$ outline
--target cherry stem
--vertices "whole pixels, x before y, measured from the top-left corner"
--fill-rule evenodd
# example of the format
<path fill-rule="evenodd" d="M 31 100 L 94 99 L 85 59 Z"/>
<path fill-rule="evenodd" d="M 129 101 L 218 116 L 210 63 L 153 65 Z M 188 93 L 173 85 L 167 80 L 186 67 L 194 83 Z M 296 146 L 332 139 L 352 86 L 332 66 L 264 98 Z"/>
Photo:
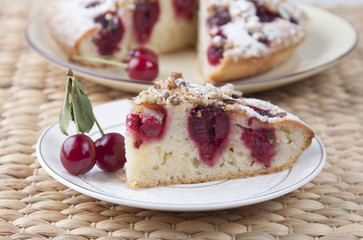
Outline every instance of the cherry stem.
<path fill-rule="evenodd" d="M 127 64 L 119 61 L 110 60 L 105 58 L 106 57 L 101 57 L 83 56 L 71 56 L 72 60 L 77 61 L 85 61 L 97 63 L 106 64 L 115 66 L 125 68 L 127 68 Z"/>
<path fill-rule="evenodd" d="M 97 127 L 99 130 L 101 134 L 101 136 L 104 136 L 104 132 L 101 127 L 99 123 L 96 118 L 95 116 L 94 120 L 97 126 Z"/>

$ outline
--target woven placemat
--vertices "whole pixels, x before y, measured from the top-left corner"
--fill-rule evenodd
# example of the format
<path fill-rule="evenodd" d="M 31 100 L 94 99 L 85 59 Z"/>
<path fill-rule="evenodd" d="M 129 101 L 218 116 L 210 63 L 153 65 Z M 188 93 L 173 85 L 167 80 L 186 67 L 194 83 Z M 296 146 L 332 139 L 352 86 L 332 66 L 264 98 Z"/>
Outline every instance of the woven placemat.
<path fill-rule="evenodd" d="M 64 96 L 64 71 L 50 64 L 28 47 L 24 39 L 24 30 L 28 20 L 43 8 L 45 2 L 0 0 L 0 240 L 11 239 L 72 239 L 76 240 L 91 239 L 105 240 L 122 239 L 236 239 L 259 240 L 348 240 L 363 239 L 363 41 L 358 42 L 358 48 L 341 62 L 320 74 L 300 82 L 272 90 L 254 94 L 251 96 L 268 100 L 296 114 L 309 124 L 324 143 L 327 151 L 327 162 L 322 172 L 313 180 L 299 189 L 279 198 L 251 206 L 210 212 L 165 212 L 134 208 L 97 200 L 81 194 L 62 185 L 47 174 L 38 164 L 35 154 L 35 145 L 40 134 L 47 126 L 57 120 Z M 130 94 L 115 90 L 84 81 L 84 87 L 93 104 L 129 97 Z M 344 6 L 332 10 L 348 19 L 363 33 L 363 6 L 355 7 Z"/>

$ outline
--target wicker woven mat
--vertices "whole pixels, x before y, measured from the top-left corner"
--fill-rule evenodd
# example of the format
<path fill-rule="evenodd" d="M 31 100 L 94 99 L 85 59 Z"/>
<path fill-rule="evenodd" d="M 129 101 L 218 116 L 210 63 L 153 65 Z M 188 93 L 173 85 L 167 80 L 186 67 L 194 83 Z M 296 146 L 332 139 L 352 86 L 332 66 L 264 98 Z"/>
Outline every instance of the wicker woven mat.
<path fill-rule="evenodd" d="M 326 146 L 327 154 L 327 162 L 322 172 L 314 180 L 295 191 L 277 199 L 246 207 L 210 212 L 162 212 L 117 205 L 88 197 L 66 187 L 56 181 L 45 172 L 37 162 L 35 155 L 35 144 L 40 133 L 50 124 L 57 120 L 64 95 L 64 72 L 46 62 L 26 45 L 23 32 L 28 19 L 36 14 L 43 6 L 43 2 L 0 0 L 0 239 L 100 239 L 208 239 L 297 240 L 344 240 L 363 239 L 363 60 L 363 41 L 359 42 L 356 50 L 336 66 L 314 77 L 291 85 L 253 95 L 258 98 L 267 99 L 298 115 L 305 121 L 309 123 Z M 93 104 L 128 97 L 128 94 L 84 81 L 84 87 Z M 332 10 L 352 21 L 359 31 L 363 34 L 363 6 L 358 7 L 341 7 Z"/>

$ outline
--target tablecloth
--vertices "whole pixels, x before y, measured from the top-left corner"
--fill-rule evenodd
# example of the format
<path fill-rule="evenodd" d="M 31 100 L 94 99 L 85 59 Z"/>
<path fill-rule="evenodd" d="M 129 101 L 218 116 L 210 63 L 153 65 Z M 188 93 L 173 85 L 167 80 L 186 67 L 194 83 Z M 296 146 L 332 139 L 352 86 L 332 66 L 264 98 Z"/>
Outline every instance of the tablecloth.
<path fill-rule="evenodd" d="M 295 114 L 308 123 L 325 145 L 327 153 L 327 161 L 321 173 L 309 183 L 294 191 L 278 198 L 257 204 L 238 208 L 204 212 L 169 212 L 135 208 L 98 200 L 79 193 L 62 185 L 47 174 L 37 161 L 35 147 L 38 138 L 44 129 L 57 120 L 64 96 L 64 71 L 44 59 L 28 46 L 24 37 L 24 30 L 29 20 L 44 8 L 44 2 L 0 0 L 0 240 L 11 239 L 54 239 L 58 240 L 71 239 L 77 240 L 90 239 L 104 240 L 123 239 L 237 239 L 260 240 L 348 240 L 363 239 L 363 55 L 363 42 L 359 40 L 357 47 L 348 57 L 333 67 L 305 80 L 278 88 L 247 95 L 270 101 Z M 84 88 L 94 105 L 116 99 L 127 98 L 133 94 L 95 84 L 84 80 Z M 352 22 L 359 33 L 363 33 L 363 6 L 341 6 L 329 9 Z"/>

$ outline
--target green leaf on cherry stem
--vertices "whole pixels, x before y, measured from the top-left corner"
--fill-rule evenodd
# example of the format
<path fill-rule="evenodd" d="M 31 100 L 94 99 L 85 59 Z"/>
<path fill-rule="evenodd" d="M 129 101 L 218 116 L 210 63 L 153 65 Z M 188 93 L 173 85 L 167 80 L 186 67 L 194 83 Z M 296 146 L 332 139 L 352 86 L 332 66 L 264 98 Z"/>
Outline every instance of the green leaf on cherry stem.
<path fill-rule="evenodd" d="M 66 135 L 68 135 L 67 131 L 70 121 L 74 122 L 76 126 L 77 133 L 88 133 L 92 128 L 95 122 L 95 118 L 92 106 L 90 101 L 84 91 L 81 83 L 77 81 L 73 75 L 73 73 L 70 69 L 67 73 L 66 91 L 64 104 L 61 111 L 59 124 L 61 132 Z"/>

